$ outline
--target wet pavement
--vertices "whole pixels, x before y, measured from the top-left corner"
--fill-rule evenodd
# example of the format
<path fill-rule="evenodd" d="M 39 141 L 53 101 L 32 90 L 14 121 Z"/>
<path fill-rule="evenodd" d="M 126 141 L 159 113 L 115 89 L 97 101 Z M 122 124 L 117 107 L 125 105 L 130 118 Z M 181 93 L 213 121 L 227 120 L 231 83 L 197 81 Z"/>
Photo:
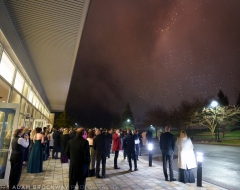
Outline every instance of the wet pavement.
<path fill-rule="evenodd" d="M 148 162 L 141 158 L 139 158 L 138 165 L 138 171 L 128 172 L 129 167 L 127 160 L 123 160 L 122 153 L 121 151 L 118 160 L 118 164 L 121 169 L 115 170 L 113 167 L 113 154 L 111 154 L 111 158 L 107 159 L 106 168 L 106 179 L 100 179 L 95 177 L 91 177 L 87 178 L 86 189 L 106 189 L 139 190 L 143 189 L 148 190 L 158 190 L 162 189 L 173 190 L 192 190 L 196 189 L 207 190 L 223 190 L 223 188 L 214 185 L 203 181 L 202 183 L 202 187 L 197 187 L 196 184 L 185 184 L 177 181 L 171 182 L 165 181 L 161 165 L 153 164 L 152 168 L 148 166 Z M 22 174 L 20 184 L 22 187 L 22 189 L 68 189 L 68 177 L 69 163 L 60 164 L 60 160 L 50 159 L 44 162 L 44 172 L 36 174 L 30 174 L 26 172 L 26 168 L 24 168 Z M 174 176 L 177 180 L 177 172 L 175 172 Z"/>
<path fill-rule="evenodd" d="M 214 145 L 203 143 L 205 144 L 196 144 L 194 141 L 194 152 L 202 152 L 204 157 L 202 167 L 203 175 L 203 180 L 221 187 L 231 190 L 240 190 L 240 161 L 239 157 L 240 153 L 240 148 L 236 146 L 229 146 L 218 144 L 220 145 Z M 153 159 L 153 163 L 157 164 L 162 165 L 162 157 L 160 151 L 158 142 L 154 141 Z M 177 154 L 178 154 L 177 146 L 174 154 L 173 169 L 178 172 L 178 158 Z M 148 151 L 144 146 L 142 153 L 143 156 L 141 158 L 148 161 Z M 195 176 L 197 170 L 195 168 Z"/>

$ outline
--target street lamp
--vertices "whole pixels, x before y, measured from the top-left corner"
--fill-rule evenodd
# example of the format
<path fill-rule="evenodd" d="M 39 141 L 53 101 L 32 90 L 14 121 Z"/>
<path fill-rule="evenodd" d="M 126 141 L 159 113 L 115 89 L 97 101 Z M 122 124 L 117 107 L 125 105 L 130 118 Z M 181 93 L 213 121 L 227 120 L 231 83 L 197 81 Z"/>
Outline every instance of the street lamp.
<path fill-rule="evenodd" d="M 152 165 L 152 156 L 153 144 L 151 143 L 148 144 L 149 156 L 149 167 L 153 166 Z"/>
<path fill-rule="evenodd" d="M 127 119 L 128 124 L 130 121 L 130 119 Z"/>
<path fill-rule="evenodd" d="M 202 168 L 203 154 L 202 152 L 198 152 L 196 153 L 197 155 L 197 185 L 198 187 L 202 187 Z"/>
<path fill-rule="evenodd" d="M 216 101 L 212 101 L 210 106 L 213 108 L 214 108 L 215 112 L 216 121 L 217 129 L 217 142 L 221 142 L 220 138 L 219 137 L 219 128 L 217 120 L 217 114 L 216 110 L 218 105 L 218 102 Z"/>

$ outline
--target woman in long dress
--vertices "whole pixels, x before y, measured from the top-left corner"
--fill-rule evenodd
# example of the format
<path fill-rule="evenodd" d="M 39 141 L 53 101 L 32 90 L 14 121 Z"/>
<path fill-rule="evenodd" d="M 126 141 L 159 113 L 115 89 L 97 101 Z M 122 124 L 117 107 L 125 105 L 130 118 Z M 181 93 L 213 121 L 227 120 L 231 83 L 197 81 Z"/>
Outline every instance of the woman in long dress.
<path fill-rule="evenodd" d="M 42 128 L 37 127 L 36 129 L 36 133 L 33 139 L 33 144 L 30 156 L 28 163 L 27 172 L 30 173 L 39 173 L 43 171 L 43 152 L 44 136 L 45 135 L 41 134 Z"/>
<path fill-rule="evenodd" d="M 196 167 L 196 162 L 195 155 L 193 149 L 194 148 L 192 142 L 190 138 L 187 138 L 187 135 L 185 131 L 183 129 L 180 133 L 180 139 L 179 137 L 177 141 L 178 149 L 178 161 L 179 175 L 178 179 L 180 182 L 187 183 L 195 183 L 194 170 L 197 166 Z"/>
<path fill-rule="evenodd" d="M 93 148 L 93 140 L 95 135 L 94 131 L 90 129 L 88 132 L 88 137 L 87 139 L 89 143 L 90 152 L 90 156 L 91 160 L 89 167 L 89 177 L 95 176 L 95 156 L 96 158 L 95 150 Z"/>
<path fill-rule="evenodd" d="M 31 130 L 30 134 L 29 143 L 29 149 L 28 160 L 29 160 L 31 153 L 32 148 L 34 143 L 33 144 L 33 140 L 36 134 L 36 128 L 32 130 Z"/>
<path fill-rule="evenodd" d="M 64 128 L 63 133 L 63 135 L 61 137 L 61 163 L 68 163 L 68 158 L 66 154 L 66 152 L 69 139 L 70 141 L 70 136 L 67 128 Z"/>

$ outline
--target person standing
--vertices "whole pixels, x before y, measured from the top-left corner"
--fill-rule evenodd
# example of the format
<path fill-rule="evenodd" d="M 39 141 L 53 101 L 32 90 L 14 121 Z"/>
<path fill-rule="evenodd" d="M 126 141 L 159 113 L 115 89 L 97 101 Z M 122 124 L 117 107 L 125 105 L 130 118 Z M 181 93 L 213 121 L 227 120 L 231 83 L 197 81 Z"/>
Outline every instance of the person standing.
<path fill-rule="evenodd" d="M 116 129 L 116 131 L 113 136 L 113 145 L 112 149 L 115 153 L 114 160 L 114 169 L 120 169 L 120 167 L 118 167 L 117 161 L 119 153 L 119 150 L 123 149 L 122 148 L 120 136 L 120 132 L 119 129 Z"/>
<path fill-rule="evenodd" d="M 93 148 L 96 152 L 96 161 L 97 159 L 96 168 L 96 178 L 105 178 L 106 166 L 106 156 L 105 135 L 100 133 L 102 132 L 98 129 L 96 129 L 95 132 L 96 136 L 93 140 Z M 102 176 L 100 176 L 100 163 L 102 160 Z"/>
<path fill-rule="evenodd" d="M 162 133 L 162 130 L 160 128 L 157 133 L 158 142 L 159 140 L 160 142 L 160 137 Z"/>
<path fill-rule="evenodd" d="M 67 145 L 69 140 L 70 140 L 70 136 L 67 128 L 64 128 L 62 137 L 61 138 L 61 163 L 68 163 L 68 158 L 66 154 Z"/>
<path fill-rule="evenodd" d="M 149 128 L 146 134 L 146 136 L 148 143 L 151 143 L 152 141 L 152 132 Z"/>
<path fill-rule="evenodd" d="M 34 143 L 33 142 L 36 132 L 36 128 L 32 130 L 31 129 L 29 140 L 29 151 L 28 160 L 29 160 L 31 153 L 32 148 Z"/>
<path fill-rule="evenodd" d="M 85 189 L 86 179 L 88 175 L 88 170 L 90 162 L 90 156 L 89 145 L 88 141 L 83 138 L 84 130 L 85 129 L 81 127 L 76 130 L 76 137 L 70 140 L 67 146 L 66 154 L 70 160 L 69 171 L 69 190 L 75 190 L 76 183 L 78 183 L 79 188 L 77 189 Z"/>
<path fill-rule="evenodd" d="M 18 183 L 19 183 L 22 171 L 22 168 L 24 156 L 25 147 L 26 149 L 29 145 L 29 142 L 28 135 L 24 135 L 23 139 L 21 136 L 23 135 L 23 129 L 16 129 L 14 132 L 12 142 L 12 150 L 10 158 L 11 166 L 10 174 L 9 179 L 9 188 L 10 190 L 14 189 L 18 189 Z"/>
<path fill-rule="evenodd" d="M 91 160 L 89 168 L 88 176 L 90 177 L 95 176 L 95 166 L 96 154 L 94 149 L 93 148 L 93 140 L 95 136 L 95 135 L 94 131 L 91 129 L 89 129 L 88 133 L 88 137 L 87 139 L 89 143 L 90 151 L 90 156 Z"/>
<path fill-rule="evenodd" d="M 39 173 L 43 171 L 43 152 L 44 136 L 45 135 L 41 134 L 42 130 L 42 128 L 38 127 L 36 129 L 36 133 L 33 139 L 33 144 L 29 160 L 27 170 L 28 173 Z"/>
<path fill-rule="evenodd" d="M 60 153 L 61 139 L 61 132 L 57 129 L 55 129 L 53 135 L 54 144 L 53 145 L 52 158 L 55 159 L 53 158 L 57 159 L 60 159 L 58 156 L 59 151 Z M 55 155 L 56 153 L 56 157 Z"/>
<path fill-rule="evenodd" d="M 169 163 L 169 169 L 170 177 L 170 181 L 176 181 L 173 174 L 173 155 L 175 148 L 175 140 L 174 136 L 170 133 L 170 128 L 171 127 L 167 126 L 165 128 L 165 133 L 162 133 L 160 137 L 160 150 L 162 151 L 163 169 L 164 174 L 165 178 L 165 181 L 169 181 L 167 171 L 167 160 Z"/>
<path fill-rule="evenodd" d="M 180 182 L 187 183 L 195 183 L 194 170 L 197 166 L 196 163 L 195 155 L 193 150 L 193 146 L 192 142 L 190 138 L 187 138 L 187 135 L 185 131 L 183 129 L 180 133 L 180 139 L 179 137 L 177 141 L 178 151 L 178 164 L 179 172 L 178 179 Z"/>
<path fill-rule="evenodd" d="M 142 135 L 142 134 L 138 132 L 139 142 L 139 156 L 141 156 L 141 151 L 143 146 Z"/>
<path fill-rule="evenodd" d="M 131 130 L 127 130 L 127 136 L 124 138 L 123 145 L 126 147 L 128 160 L 129 164 L 129 171 L 133 171 L 132 168 L 132 158 L 134 161 L 134 167 L 135 167 L 134 171 L 137 171 L 138 170 L 137 166 L 137 162 L 135 152 L 135 136 L 133 135 Z"/>
<path fill-rule="evenodd" d="M 140 144 L 139 146 L 140 142 L 139 140 L 138 131 L 136 130 L 134 130 L 135 142 L 135 150 L 136 160 L 138 160 L 139 153 L 140 149 Z"/>
<path fill-rule="evenodd" d="M 47 160 L 50 156 L 50 143 L 51 137 L 49 131 L 49 129 L 46 129 L 45 135 L 44 140 L 45 138 L 45 147 L 46 145 L 45 150 L 45 156 L 44 160 Z"/>
<path fill-rule="evenodd" d="M 29 146 L 25 148 L 24 155 L 23 165 L 25 165 L 28 160 L 29 156 Z M 30 134 L 30 131 L 28 127 L 26 127 L 23 129 L 23 133 L 22 137 L 23 139 L 25 135 L 28 135 L 29 138 Z"/>
<path fill-rule="evenodd" d="M 107 132 L 106 133 L 106 157 L 110 158 L 110 154 L 112 143 L 112 129 L 111 129 Z"/>
<path fill-rule="evenodd" d="M 53 131 L 50 132 L 50 137 L 49 148 L 50 152 L 48 153 L 50 154 L 51 151 L 52 153 L 53 149 L 54 142 L 53 135 Z"/>
<path fill-rule="evenodd" d="M 147 139 L 146 138 L 146 131 L 144 131 L 144 133 L 143 131 L 141 135 L 142 137 L 142 143 L 144 147 L 146 144 Z"/>

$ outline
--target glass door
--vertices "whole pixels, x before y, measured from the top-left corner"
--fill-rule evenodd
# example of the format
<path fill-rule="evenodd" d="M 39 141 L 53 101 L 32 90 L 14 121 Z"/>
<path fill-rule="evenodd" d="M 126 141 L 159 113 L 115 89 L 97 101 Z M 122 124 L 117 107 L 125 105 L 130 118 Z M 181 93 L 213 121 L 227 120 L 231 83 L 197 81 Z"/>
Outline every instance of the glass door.
<path fill-rule="evenodd" d="M 0 186 L 5 186 L 9 183 L 8 182 L 10 171 L 10 167 L 11 141 L 14 130 L 17 129 L 17 126 L 19 114 L 20 104 L 2 103 L 0 103 Z"/>

